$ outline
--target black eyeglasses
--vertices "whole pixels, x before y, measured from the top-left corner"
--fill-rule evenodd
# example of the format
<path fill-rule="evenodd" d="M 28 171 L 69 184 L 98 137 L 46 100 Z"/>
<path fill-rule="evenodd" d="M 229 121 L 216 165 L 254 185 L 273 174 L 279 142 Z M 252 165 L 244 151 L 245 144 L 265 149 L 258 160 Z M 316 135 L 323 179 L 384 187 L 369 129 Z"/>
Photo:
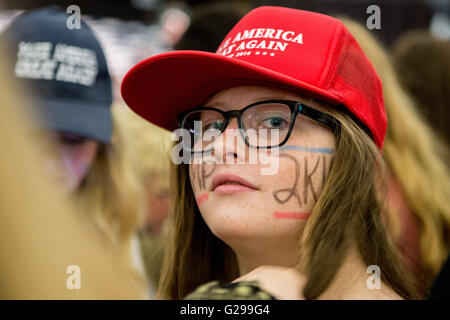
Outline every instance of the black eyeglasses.
<path fill-rule="evenodd" d="M 331 116 L 308 106 L 301 102 L 286 100 L 266 100 L 251 104 L 240 110 L 223 111 L 218 109 L 207 107 L 201 107 L 183 112 L 178 115 L 179 127 L 186 130 L 190 133 L 190 142 L 184 145 L 190 152 L 208 152 L 212 150 L 212 137 L 216 138 L 225 131 L 232 117 L 238 118 L 238 124 L 240 133 L 246 144 L 250 147 L 261 149 L 267 149 L 279 147 L 285 144 L 290 137 L 297 115 L 301 114 L 310 118 L 330 129 L 335 135 L 340 125 L 339 121 Z"/>

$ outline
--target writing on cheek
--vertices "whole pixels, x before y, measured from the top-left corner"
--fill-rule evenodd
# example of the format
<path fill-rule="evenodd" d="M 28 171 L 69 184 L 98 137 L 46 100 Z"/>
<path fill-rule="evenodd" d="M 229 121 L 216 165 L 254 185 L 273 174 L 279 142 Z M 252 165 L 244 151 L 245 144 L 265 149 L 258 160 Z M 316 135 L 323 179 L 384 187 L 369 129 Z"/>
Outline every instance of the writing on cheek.
<path fill-rule="evenodd" d="M 279 219 L 289 219 L 304 220 L 308 219 L 309 215 L 309 212 L 284 212 L 277 211 L 273 212 L 273 217 Z"/>
<path fill-rule="evenodd" d="M 313 175 L 316 171 L 318 167 L 321 157 L 318 157 L 313 169 L 310 171 L 308 171 L 308 160 L 306 157 L 304 160 L 304 180 L 303 197 L 305 205 L 308 201 L 308 193 L 311 192 L 315 201 L 317 200 L 317 194 L 315 190 L 313 185 L 312 178 Z"/>
<path fill-rule="evenodd" d="M 301 202 L 300 196 L 297 191 L 297 187 L 299 179 L 299 175 L 300 167 L 298 162 L 296 158 L 290 155 L 286 154 L 279 154 L 280 159 L 281 158 L 286 158 L 294 162 L 295 167 L 294 176 L 294 183 L 292 187 L 285 188 L 273 191 L 273 196 L 278 203 L 283 204 L 287 202 L 293 197 L 296 199 L 300 207 L 302 204 L 302 200 Z M 282 197 L 284 193 L 285 197 Z"/>
<path fill-rule="evenodd" d="M 323 154 L 319 155 L 315 161 L 311 164 L 311 159 L 307 158 L 308 157 L 303 158 L 303 170 L 301 170 L 300 163 L 294 156 L 283 153 L 278 157 L 289 159 L 294 165 L 294 181 L 291 187 L 279 189 L 273 191 L 273 196 L 276 201 L 281 204 L 287 203 L 293 196 L 298 204 L 299 208 L 308 203 L 309 197 L 311 194 L 313 200 L 317 201 L 320 189 L 324 184 L 326 180 L 327 170 L 327 157 Z M 298 219 L 302 220 L 308 218 L 309 214 L 310 213 L 301 211 L 295 212 L 285 212 L 277 211 L 273 213 L 273 217 L 279 219 Z M 321 185 L 314 184 L 313 176 L 321 171 L 322 176 Z M 303 173 L 303 187 L 301 194 L 299 190 L 299 182 L 301 177 L 301 173 Z"/>
<path fill-rule="evenodd" d="M 206 201 L 208 200 L 209 196 L 208 192 L 205 192 L 203 193 L 199 196 L 196 198 L 197 205 L 200 206 Z"/>
<path fill-rule="evenodd" d="M 202 193 L 196 199 L 198 206 L 199 206 L 209 198 L 209 194 L 207 190 L 206 181 L 209 177 L 211 177 L 214 172 L 216 168 L 216 164 L 214 163 L 210 165 L 198 164 L 192 164 L 190 167 L 191 183 L 193 190 L 195 194 Z"/>

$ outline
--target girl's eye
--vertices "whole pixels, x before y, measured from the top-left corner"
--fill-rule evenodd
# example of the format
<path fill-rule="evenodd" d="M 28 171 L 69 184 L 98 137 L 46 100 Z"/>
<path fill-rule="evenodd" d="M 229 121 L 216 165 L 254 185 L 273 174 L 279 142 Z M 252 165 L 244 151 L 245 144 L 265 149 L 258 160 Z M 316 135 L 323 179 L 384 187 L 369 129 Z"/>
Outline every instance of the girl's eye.
<path fill-rule="evenodd" d="M 205 131 L 210 130 L 208 129 L 221 130 L 223 125 L 223 121 L 221 120 L 216 120 L 206 125 L 203 129 Z"/>
<path fill-rule="evenodd" d="M 287 121 L 280 117 L 269 117 L 271 118 L 267 118 L 262 121 L 263 126 L 270 129 L 280 129 L 284 128 L 287 124 Z"/>

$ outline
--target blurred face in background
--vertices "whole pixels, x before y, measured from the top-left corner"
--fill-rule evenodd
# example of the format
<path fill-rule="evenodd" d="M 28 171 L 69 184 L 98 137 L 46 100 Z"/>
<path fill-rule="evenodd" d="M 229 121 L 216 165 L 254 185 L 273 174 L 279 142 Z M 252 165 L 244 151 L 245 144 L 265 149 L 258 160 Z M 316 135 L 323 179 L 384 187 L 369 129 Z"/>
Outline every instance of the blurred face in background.
<path fill-rule="evenodd" d="M 155 235 L 159 235 L 162 230 L 164 222 L 168 215 L 170 202 L 170 191 L 167 182 L 162 180 L 167 178 L 163 175 L 162 175 L 157 172 L 153 172 L 147 176 L 147 184 L 146 188 L 147 192 L 147 202 L 148 208 L 146 216 L 146 227 L 147 231 Z"/>
<path fill-rule="evenodd" d="M 50 137 L 50 142 L 45 154 L 45 169 L 48 173 L 49 177 L 67 194 L 74 192 L 77 189 L 88 173 L 97 154 L 99 146 L 99 142 L 79 135 L 62 132 L 50 132 L 46 134 Z"/>

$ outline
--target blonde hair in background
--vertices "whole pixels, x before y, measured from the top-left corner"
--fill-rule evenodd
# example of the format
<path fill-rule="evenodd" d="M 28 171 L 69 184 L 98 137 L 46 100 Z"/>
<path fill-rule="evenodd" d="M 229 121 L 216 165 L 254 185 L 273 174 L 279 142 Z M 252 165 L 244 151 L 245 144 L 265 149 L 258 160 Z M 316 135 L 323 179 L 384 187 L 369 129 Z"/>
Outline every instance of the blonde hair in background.
<path fill-rule="evenodd" d="M 133 247 L 135 238 L 139 229 L 144 223 L 145 202 L 143 185 L 139 178 L 139 174 L 134 166 L 134 151 L 131 144 L 134 138 L 127 130 L 126 126 L 120 119 L 119 105 L 112 105 L 113 117 L 113 137 L 110 145 L 100 145 L 98 153 L 88 174 L 77 191 L 75 201 L 81 204 L 79 211 L 84 213 L 87 219 L 96 230 L 101 234 L 105 246 L 114 251 L 119 259 L 128 265 L 129 274 L 142 288 L 145 298 L 147 289 L 146 277 L 139 257 L 134 256 Z"/>
<path fill-rule="evenodd" d="M 421 225 L 420 242 L 422 263 L 427 273 L 427 285 L 436 276 L 449 252 L 450 242 L 450 176 L 448 164 L 445 159 L 448 159 L 448 147 L 434 133 L 417 110 L 412 99 L 400 85 L 391 63 L 390 58 L 382 46 L 362 25 L 348 18 L 339 18 L 356 39 L 373 65 L 382 80 L 384 97 L 388 121 L 388 128 L 384 148 L 384 157 L 391 171 L 400 184 L 406 198 L 408 206 L 419 220 Z"/>
<path fill-rule="evenodd" d="M 171 132 L 150 123 L 136 114 L 124 104 L 116 104 L 114 111 L 115 118 L 121 128 L 128 135 L 127 144 L 128 149 L 131 150 L 131 156 L 132 165 L 138 177 L 140 185 L 143 187 L 145 199 L 145 225 L 139 235 L 141 249 L 144 268 L 148 277 L 151 295 L 155 295 L 157 286 L 159 279 L 164 252 L 165 237 L 166 235 L 165 220 L 161 203 L 170 204 L 169 174 L 171 161 L 170 154 L 172 142 L 171 141 Z"/>
<path fill-rule="evenodd" d="M 156 126 L 134 113 L 131 109 L 124 105 L 118 105 L 115 110 L 116 120 L 126 129 L 128 136 L 132 137 L 128 142 L 133 152 L 133 164 L 138 174 L 139 179 L 146 180 L 152 177 L 152 184 L 158 188 L 165 190 L 169 189 L 169 178 L 170 164 L 171 160 L 170 155 L 172 143 L 171 142 L 171 132 Z"/>

